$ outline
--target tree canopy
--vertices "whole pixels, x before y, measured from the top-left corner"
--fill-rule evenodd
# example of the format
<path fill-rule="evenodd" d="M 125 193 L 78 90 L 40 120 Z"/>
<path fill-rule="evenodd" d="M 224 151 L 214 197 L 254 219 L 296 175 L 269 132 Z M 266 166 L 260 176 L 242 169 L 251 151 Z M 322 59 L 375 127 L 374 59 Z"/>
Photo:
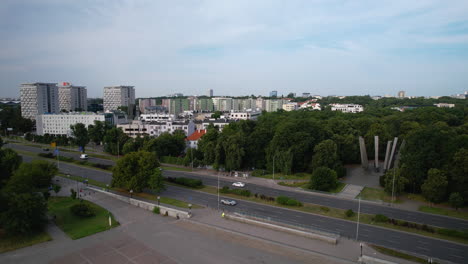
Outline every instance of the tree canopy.
<path fill-rule="evenodd" d="M 145 188 L 150 187 L 150 178 L 155 179 L 150 176 L 153 175 L 160 165 L 156 155 L 154 152 L 141 151 L 137 152 L 132 152 L 119 159 L 113 169 L 113 173 L 112 186 L 124 188 L 128 190 L 132 190 L 136 192 L 141 192 Z"/>

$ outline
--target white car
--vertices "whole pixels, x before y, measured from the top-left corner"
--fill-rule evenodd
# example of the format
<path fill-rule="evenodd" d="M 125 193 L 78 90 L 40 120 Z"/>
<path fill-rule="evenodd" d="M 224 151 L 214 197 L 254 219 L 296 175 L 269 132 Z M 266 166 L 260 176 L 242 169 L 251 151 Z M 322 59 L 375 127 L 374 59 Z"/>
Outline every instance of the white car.
<path fill-rule="evenodd" d="M 221 204 L 234 206 L 235 205 L 238 203 L 234 200 L 232 200 L 222 199 L 220 202 Z"/>
<path fill-rule="evenodd" d="M 245 183 L 239 182 L 234 182 L 232 185 L 236 187 L 244 187 L 245 185 Z"/>
<path fill-rule="evenodd" d="M 84 160 L 88 159 L 88 155 L 86 154 L 81 154 L 80 157 L 80 159 Z"/>

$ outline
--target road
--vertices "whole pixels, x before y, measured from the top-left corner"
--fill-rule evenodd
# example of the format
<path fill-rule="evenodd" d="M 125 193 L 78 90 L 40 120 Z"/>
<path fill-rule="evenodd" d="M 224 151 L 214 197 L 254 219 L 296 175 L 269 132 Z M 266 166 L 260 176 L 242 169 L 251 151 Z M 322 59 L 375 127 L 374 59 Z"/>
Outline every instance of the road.
<path fill-rule="evenodd" d="M 420 212 L 405 210 L 363 201 L 361 203 L 361 212 L 368 214 L 382 214 L 388 217 L 433 226 L 450 229 L 468 230 L 468 221 L 461 219 L 442 216 Z M 351 209 L 357 212 L 358 206 L 358 201 L 341 198 L 309 192 L 303 192 L 282 190 L 264 186 L 252 184 L 247 184 L 245 188 L 254 193 L 262 194 L 270 196 L 277 196 L 282 195 L 294 198 L 302 202 L 346 210 Z M 173 171 L 164 171 L 163 175 L 167 177 L 187 177 L 202 180 L 205 185 L 215 186 L 219 185 L 215 176 L 195 174 L 187 172 Z M 10 147 L 15 149 L 39 153 L 46 152 L 39 148 L 15 144 L 9 144 L 5 146 Z M 89 161 L 109 165 L 115 165 L 115 162 L 110 160 L 95 158 L 90 155 Z M 75 152 L 66 152 L 62 151 L 60 155 L 73 158 L 79 160 L 79 155 Z M 220 187 L 224 186 L 228 186 L 232 187 L 232 182 L 236 181 L 233 177 L 233 180 L 220 179 Z"/>
<path fill-rule="evenodd" d="M 449 261 L 456 263 L 465 263 L 468 259 L 468 246 L 451 242 L 383 228 L 361 224 L 359 227 L 359 240 L 370 243 L 397 250 L 411 252 L 422 255 Z M 322 216 L 260 204 L 244 201 L 238 201 L 238 205 L 233 207 L 220 205 L 222 209 L 231 212 L 238 212 L 245 213 L 285 223 L 311 228 L 318 228 L 325 231 L 336 233 L 349 238 L 355 238 L 357 224 L 353 222 L 339 219 L 330 218 Z M 217 196 L 184 188 L 172 186 L 167 186 L 167 190 L 161 194 L 165 196 L 207 206 L 214 208 L 218 206 Z M 83 168 L 72 164 L 62 163 L 60 169 L 62 172 L 84 177 L 108 183 L 111 181 L 111 173 L 89 168 Z M 23 156 L 26 162 L 32 161 L 33 157 Z"/>

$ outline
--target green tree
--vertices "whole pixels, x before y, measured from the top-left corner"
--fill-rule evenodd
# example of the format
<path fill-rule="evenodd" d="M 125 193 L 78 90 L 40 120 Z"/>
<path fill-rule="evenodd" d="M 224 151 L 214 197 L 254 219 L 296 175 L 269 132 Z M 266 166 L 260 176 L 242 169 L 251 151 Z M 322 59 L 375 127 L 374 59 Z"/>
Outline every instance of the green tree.
<path fill-rule="evenodd" d="M 314 154 L 312 160 L 312 165 L 313 169 L 315 169 L 321 167 L 326 167 L 332 169 L 334 169 L 339 161 L 338 160 L 337 149 L 337 145 L 331 140 L 324 140 L 315 146 L 314 150 Z"/>
<path fill-rule="evenodd" d="M 317 167 L 312 174 L 309 185 L 309 189 L 324 191 L 328 191 L 336 187 L 338 183 L 337 176 L 336 172 L 326 167 Z"/>
<path fill-rule="evenodd" d="M 156 168 L 149 178 L 149 185 L 148 183 L 149 188 L 158 193 L 165 189 L 164 181 L 164 177 L 162 176 L 162 172 L 161 168 Z"/>
<path fill-rule="evenodd" d="M 150 177 L 154 172 L 160 165 L 155 152 L 139 151 L 137 152 L 132 152 L 119 159 L 113 169 L 113 173 L 112 186 L 124 188 L 128 190 L 132 190 L 136 192 L 141 192 L 145 188 L 149 186 L 150 181 Z"/>
<path fill-rule="evenodd" d="M 16 193 L 8 193 L 8 198 L 7 209 L 0 214 L 0 225 L 5 229 L 7 233 L 14 235 L 15 234 L 28 234 L 42 230 L 47 222 L 46 214 L 47 210 L 47 205 L 45 200 L 41 193 Z"/>
<path fill-rule="evenodd" d="M 217 119 L 221 117 L 222 113 L 219 111 L 215 111 L 211 116 L 211 118 L 213 118 Z"/>
<path fill-rule="evenodd" d="M 5 188 L 8 192 L 23 193 L 39 192 L 46 191 L 51 184 L 51 181 L 58 171 L 55 164 L 42 160 L 35 160 L 31 163 L 22 163 L 19 167 L 14 173 L 8 182 Z"/>
<path fill-rule="evenodd" d="M 88 144 L 90 140 L 89 138 L 87 129 L 85 125 L 81 123 L 76 123 L 78 124 L 72 125 L 70 127 L 72 132 L 73 140 L 74 144 L 75 144 L 80 147 L 81 147 L 83 153 L 85 152 L 85 148 L 87 144 Z"/>
<path fill-rule="evenodd" d="M 106 131 L 104 138 L 104 150 L 109 153 L 113 155 L 123 154 L 122 153 L 123 147 L 129 138 L 122 130 L 123 129 L 119 128 L 114 127 Z"/>
<path fill-rule="evenodd" d="M 0 149 L 0 189 L 5 185 L 13 174 L 15 170 L 19 167 L 22 161 L 22 157 L 17 154 L 16 152 L 11 149 L 6 148 L 8 149 Z"/>
<path fill-rule="evenodd" d="M 56 184 L 54 184 L 53 187 L 53 189 L 57 197 L 58 192 L 60 192 L 61 188 L 61 186 Z"/>
<path fill-rule="evenodd" d="M 174 134 L 167 133 L 163 133 L 158 137 L 145 142 L 143 149 L 147 151 L 155 152 L 161 156 L 173 156 L 177 157 L 177 156 L 181 155 L 185 148 L 185 134 L 181 131 L 175 131 Z"/>
<path fill-rule="evenodd" d="M 453 156 L 450 168 L 450 174 L 452 182 L 451 185 L 451 189 L 459 193 L 462 197 L 465 202 L 468 202 L 468 149 L 464 148 L 460 148 Z"/>
<path fill-rule="evenodd" d="M 390 195 L 395 194 L 393 195 L 397 196 L 402 193 L 408 181 L 405 177 L 402 176 L 401 170 L 397 168 L 394 168 L 387 171 L 384 176 L 384 189 L 386 193 Z"/>
<path fill-rule="evenodd" d="M 103 142 L 105 134 L 108 129 L 110 129 L 107 124 L 106 122 L 96 120 L 95 122 L 94 120 L 94 125 L 89 125 L 88 128 L 88 133 L 90 140 L 96 144 L 96 145 L 100 145 Z"/>
<path fill-rule="evenodd" d="M 451 193 L 449 198 L 449 202 L 451 206 L 457 210 L 461 207 L 463 206 L 464 202 L 463 198 L 460 193 L 458 193 L 454 192 L 456 193 Z"/>
<path fill-rule="evenodd" d="M 447 178 L 444 172 L 440 170 L 434 168 L 429 170 L 428 177 L 424 183 L 421 187 L 422 191 L 422 195 L 429 201 L 432 203 L 439 203 L 443 201 L 445 197 L 447 189 L 448 183 Z"/>

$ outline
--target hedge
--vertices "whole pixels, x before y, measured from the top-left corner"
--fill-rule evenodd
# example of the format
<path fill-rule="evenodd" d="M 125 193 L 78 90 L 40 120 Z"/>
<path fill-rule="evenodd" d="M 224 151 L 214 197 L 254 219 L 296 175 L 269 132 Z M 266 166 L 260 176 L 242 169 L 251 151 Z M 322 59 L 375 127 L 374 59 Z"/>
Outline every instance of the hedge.
<path fill-rule="evenodd" d="M 299 201 L 289 197 L 285 196 L 278 196 L 276 199 L 276 201 L 278 204 L 292 206 L 302 206 L 303 204 Z"/>
<path fill-rule="evenodd" d="M 251 196 L 251 192 L 249 190 L 237 189 L 229 189 L 229 187 L 228 186 L 224 186 L 220 191 L 222 193 L 228 194 L 226 193 L 233 194 L 243 196 L 249 197 Z"/>
<path fill-rule="evenodd" d="M 198 179 L 194 179 L 181 177 L 177 178 L 173 177 L 166 177 L 167 181 L 189 187 L 194 188 L 199 188 L 203 187 L 203 185 L 202 181 Z"/>

